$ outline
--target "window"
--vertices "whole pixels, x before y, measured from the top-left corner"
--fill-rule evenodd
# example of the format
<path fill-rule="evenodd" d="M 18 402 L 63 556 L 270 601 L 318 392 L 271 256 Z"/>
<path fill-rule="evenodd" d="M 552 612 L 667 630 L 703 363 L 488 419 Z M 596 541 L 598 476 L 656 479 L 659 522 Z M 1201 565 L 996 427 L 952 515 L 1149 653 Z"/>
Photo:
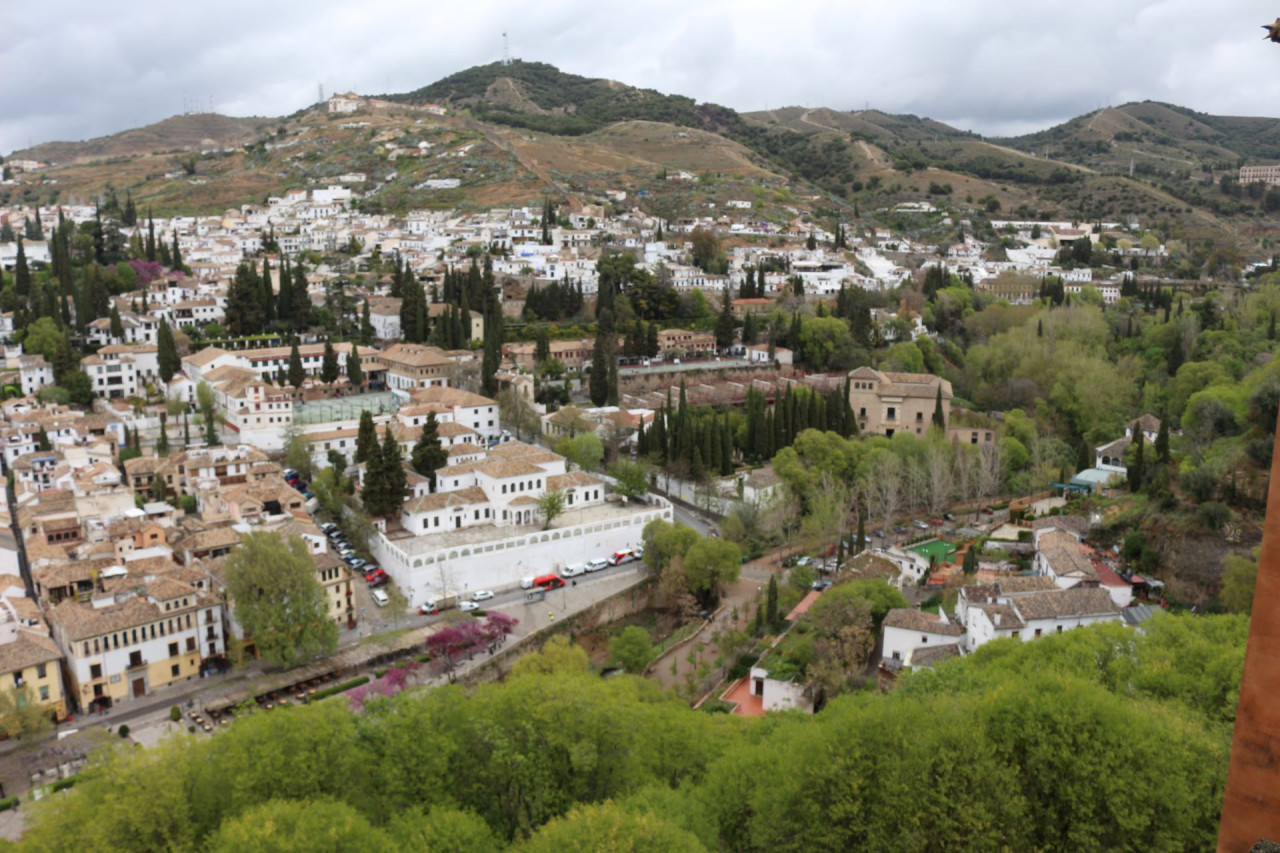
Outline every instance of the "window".
<path fill-rule="evenodd" d="M 1035 638 L 1040 638 L 1042 634 L 1042 629 L 1037 628 L 1036 630 L 1035 628 L 1035 635 L 1034 633 Z"/>
<path fill-rule="evenodd" d="M 928 640 L 928 639 L 927 635 L 922 635 L 921 638 L 921 643 L 923 644 L 927 644 Z"/>
<path fill-rule="evenodd" d="M 91 679 L 102 679 L 102 668 L 101 664 L 92 664 L 90 668 L 90 675 Z"/>
<path fill-rule="evenodd" d="M 917 422 L 922 422 L 923 418 L 923 413 L 921 412 L 917 412 L 916 419 Z"/>
<path fill-rule="evenodd" d="M 859 417 L 862 418 L 866 418 L 866 409 L 867 408 L 863 407 L 859 409 Z"/>
<path fill-rule="evenodd" d="M 49 699 L 49 688 L 46 686 L 39 686 L 39 697 L 42 702 L 47 702 Z"/>
<path fill-rule="evenodd" d="M 1063 632 L 1063 626 L 1059 625 L 1057 626 L 1056 627 L 1056 632 L 1060 634 L 1061 633 Z"/>
<path fill-rule="evenodd" d="M 36 670 L 38 679 L 43 679 L 47 677 L 47 669 L 46 664 L 41 663 L 37 665 Z"/>
<path fill-rule="evenodd" d="M 887 419 L 892 420 L 896 419 L 896 407 L 888 407 L 887 412 Z"/>
<path fill-rule="evenodd" d="M 179 653 L 179 644 L 176 642 L 171 642 L 168 647 L 169 651 L 169 657 L 176 657 Z"/>
<path fill-rule="evenodd" d="M 171 677 L 175 678 L 180 676 L 180 664 L 175 664 L 171 666 Z"/>

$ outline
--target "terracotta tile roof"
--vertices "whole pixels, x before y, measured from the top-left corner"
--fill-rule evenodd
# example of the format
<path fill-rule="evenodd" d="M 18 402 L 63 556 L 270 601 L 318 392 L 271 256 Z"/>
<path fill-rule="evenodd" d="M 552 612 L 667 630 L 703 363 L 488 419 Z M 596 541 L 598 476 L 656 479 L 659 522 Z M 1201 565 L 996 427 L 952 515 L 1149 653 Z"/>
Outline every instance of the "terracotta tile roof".
<path fill-rule="evenodd" d="M 470 487 L 456 491 L 436 493 L 415 498 L 405 503 L 404 511 L 409 513 L 428 512 L 455 506 L 471 505 L 488 503 L 488 497 L 484 490 L 478 487 Z"/>
<path fill-rule="evenodd" d="M 432 403 L 452 407 L 461 407 L 468 408 L 496 406 L 495 400 L 465 390 L 443 386 L 433 386 L 415 391 L 410 396 L 415 403 Z"/>
<path fill-rule="evenodd" d="M 1031 593 L 1018 597 L 1012 602 L 1024 619 L 1030 620 L 1034 619 L 1065 618 L 1097 615 L 1120 614 L 1120 608 L 1115 603 L 1106 589 L 1091 588 L 1087 589 L 1070 589 Z"/>
<path fill-rule="evenodd" d="M 62 653 L 52 638 L 26 631 L 20 631 L 17 640 L 0 645 L 0 674 L 14 673 L 31 666 L 61 660 Z"/>
<path fill-rule="evenodd" d="M 952 623 L 944 623 L 939 615 L 935 613 L 912 609 L 892 609 L 886 615 L 883 621 L 883 626 L 946 636 L 962 636 L 965 632 L 962 626 Z"/>
<path fill-rule="evenodd" d="M 912 650 L 909 657 L 909 665 L 916 668 L 923 667 L 931 667 L 936 664 L 952 658 L 959 657 L 960 653 L 959 644 L 950 643 L 948 644 L 923 647 Z"/>
<path fill-rule="evenodd" d="M 478 469 L 478 473 L 482 473 L 495 479 L 505 479 L 517 477 L 546 475 L 545 471 L 537 466 L 520 460 L 500 460 L 492 462 L 488 462 Z"/>
<path fill-rule="evenodd" d="M 584 472 L 577 471 L 559 475 L 550 475 L 547 479 L 547 489 L 555 489 L 601 485 L 601 480 Z"/>
<path fill-rule="evenodd" d="M 992 624 L 1001 630 L 1011 629 L 1020 630 L 1026 627 L 1025 623 L 1017 612 L 1009 605 L 994 603 L 973 605 L 972 607 L 987 614 Z"/>

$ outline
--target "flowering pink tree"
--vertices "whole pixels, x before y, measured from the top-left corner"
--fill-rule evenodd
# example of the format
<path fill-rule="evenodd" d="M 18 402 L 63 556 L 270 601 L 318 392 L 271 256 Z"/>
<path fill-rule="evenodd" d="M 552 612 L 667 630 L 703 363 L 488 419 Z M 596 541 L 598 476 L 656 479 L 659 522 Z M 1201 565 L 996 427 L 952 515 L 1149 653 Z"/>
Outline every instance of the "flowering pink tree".
<path fill-rule="evenodd" d="M 159 278 L 163 273 L 163 267 L 157 262 L 141 260 L 133 260 L 128 263 L 135 271 L 138 286 L 145 285 Z"/>
<path fill-rule="evenodd" d="M 362 710 L 368 700 L 380 697 L 391 697 L 403 690 L 407 685 L 410 676 L 422 667 L 417 661 L 407 660 L 393 666 L 382 676 L 367 684 L 347 692 L 349 707 L 353 710 Z"/>

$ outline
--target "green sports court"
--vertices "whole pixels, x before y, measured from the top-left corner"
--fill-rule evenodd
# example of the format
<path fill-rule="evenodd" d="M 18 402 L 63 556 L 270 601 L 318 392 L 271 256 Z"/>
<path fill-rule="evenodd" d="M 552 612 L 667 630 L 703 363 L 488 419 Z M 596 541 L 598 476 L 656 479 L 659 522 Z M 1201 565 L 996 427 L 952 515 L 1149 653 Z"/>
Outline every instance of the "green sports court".
<path fill-rule="evenodd" d="M 950 562 L 957 549 L 954 544 L 940 539 L 935 539 L 930 541 L 911 546 L 908 550 L 921 555 L 927 559 L 935 559 L 940 564 Z"/>

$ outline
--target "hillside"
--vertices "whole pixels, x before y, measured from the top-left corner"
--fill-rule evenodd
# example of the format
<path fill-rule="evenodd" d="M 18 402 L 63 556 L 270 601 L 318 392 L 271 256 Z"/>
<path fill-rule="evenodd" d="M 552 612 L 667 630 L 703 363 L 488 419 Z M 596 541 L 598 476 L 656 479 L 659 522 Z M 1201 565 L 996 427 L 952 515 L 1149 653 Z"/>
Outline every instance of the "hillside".
<path fill-rule="evenodd" d="M 136 157 L 165 152 L 192 151 L 240 145 L 255 140 L 263 128 L 278 120 L 267 118 L 235 118 L 211 113 L 174 116 L 144 127 L 79 142 L 49 142 L 14 152 L 13 157 L 49 162 L 66 163 L 87 162 L 91 160 L 120 157 Z"/>

